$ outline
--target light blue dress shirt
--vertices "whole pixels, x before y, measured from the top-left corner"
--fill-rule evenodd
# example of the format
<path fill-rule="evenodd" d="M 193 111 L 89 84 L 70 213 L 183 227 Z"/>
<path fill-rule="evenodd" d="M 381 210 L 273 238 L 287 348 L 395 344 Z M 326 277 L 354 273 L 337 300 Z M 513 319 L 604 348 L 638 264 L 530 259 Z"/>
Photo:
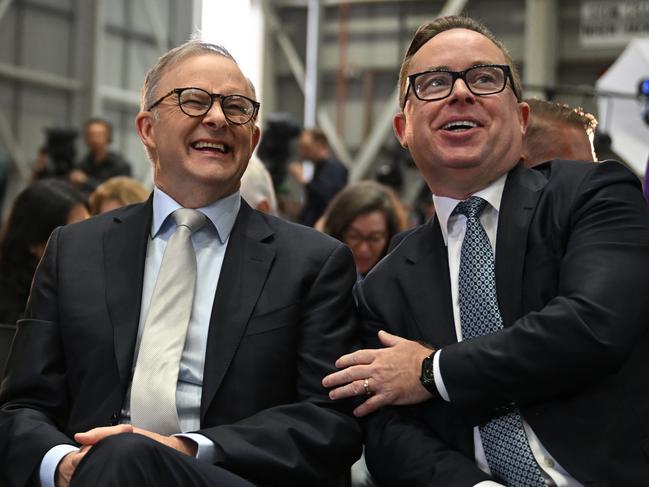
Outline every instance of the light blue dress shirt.
<path fill-rule="evenodd" d="M 180 365 L 176 397 L 181 433 L 180 435 L 191 439 L 198 444 L 197 459 L 212 463 L 215 456 L 215 447 L 211 440 L 197 433 L 187 433 L 200 428 L 200 409 L 204 367 L 209 327 L 214 298 L 230 234 L 240 208 L 240 196 L 238 192 L 197 210 L 205 214 L 211 223 L 192 235 L 192 240 L 197 260 L 197 282 L 193 306 Z M 156 186 L 153 196 L 153 215 L 150 236 L 147 245 L 139 325 L 133 367 L 137 362 L 137 355 L 145 321 L 166 245 L 176 228 L 170 213 L 183 207 Z M 54 487 L 55 472 L 59 462 L 66 454 L 78 449 L 73 445 L 57 445 L 47 452 L 41 463 L 40 480 L 43 487 Z M 130 384 L 120 418 L 121 423 L 130 423 Z"/>

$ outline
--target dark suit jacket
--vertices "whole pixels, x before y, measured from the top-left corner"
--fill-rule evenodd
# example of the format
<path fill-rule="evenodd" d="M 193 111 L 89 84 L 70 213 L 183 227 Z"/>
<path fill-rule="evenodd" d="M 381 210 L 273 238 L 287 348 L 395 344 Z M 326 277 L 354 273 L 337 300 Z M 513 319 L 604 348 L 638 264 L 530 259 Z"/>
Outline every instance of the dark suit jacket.
<path fill-rule="evenodd" d="M 383 486 L 470 486 L 489 478 L 475 466 L 472 427 L 498 414 L 498 408 L 514 402 L 552 456 L 574 477 L 586 485 L 613 486 L 640 486 L 649 483 L 649 303 L 645 293 L 649 266 L 649 218 L 636 177 L 617 163 L 588 164 L 556 160 L 533 171 L 517 165 L 508 175 L 500 207 L 496 248 L 496 276 L 498 300 L 504 323 L 503 331 L 457 343 L 453 320 L 447 250 L 436 218 L 410 232 L 356 289 L 363 320 L 366 346 L 377 347 L 376 331 L 380 329 L 442 349 L 440 368 L 451 402 L 434 399 L 418 405 L 386 408 L 366 419 L 366 456 L 371 472 Z"/>
<path fill-rule="evenodd" d="M 201 408 L 201 433 L 215 442 L 219 453 L 217 464 L 250 480 L 268 485 L 324 485 L 347 469 L 360 454 L 360 429 L 345 405 L 331 402 L 320 382 L 323 376 L 333 371 L 335 358 L 349 350 L 357 332 L 351 289 L 356 278 L 352 255 L 345 246 L 319 232 L 253 211 L 244 201 L 231 234 L 215 297 L 209 332 Z M 138 325 L 146 248 L 152 214 L 151 200 L 74 225 L 59 228 L 53 233 L 35 279 L 25 319 L 20 322 L 0 395 L 0 478 L 12 486 L 24 485 L 38 468 L 44 454 L 55 444 L 72 443 L 73 433 L 116 422 L 128 387 Z"/>

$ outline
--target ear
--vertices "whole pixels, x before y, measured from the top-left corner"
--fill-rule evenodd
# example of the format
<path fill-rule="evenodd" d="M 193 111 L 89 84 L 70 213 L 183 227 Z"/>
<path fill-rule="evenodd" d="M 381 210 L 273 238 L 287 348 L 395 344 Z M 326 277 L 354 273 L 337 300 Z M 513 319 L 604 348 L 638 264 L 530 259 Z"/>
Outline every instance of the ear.
<path fill-rule="evenodd" d="M 135 122 L 136 128 L 138 135 L 149 154 L 155 153 L 156 147 L 154 136 L 155 124 L 154 115 L 148 111 L 141 111 L 136 115 Z"/>
<path fill-rule="evenodd" d="M 518 112 L 519 120 L 521 128 L 521 133 L 524 135 L 527 129 L 529 118 L 530 109 L 529 106 L 526 102 L 518 102 Z"/>
<path fill-rule="evenodd" d="M 405 136 L 406 134 L 406 123 L 405 114 L 400 110 L 393 118 L 393 130 L 397 139 L 402 146 L 407 149 L 408 148 Z"/>
<path fill-rule="evenodd" d="M 260 139 L 261 132 L 259 127 L 256 125 L 253 126 L 252 140 L 252 144 L 251 153 L 254 152 L 254 151 L 257 146 Z"/>

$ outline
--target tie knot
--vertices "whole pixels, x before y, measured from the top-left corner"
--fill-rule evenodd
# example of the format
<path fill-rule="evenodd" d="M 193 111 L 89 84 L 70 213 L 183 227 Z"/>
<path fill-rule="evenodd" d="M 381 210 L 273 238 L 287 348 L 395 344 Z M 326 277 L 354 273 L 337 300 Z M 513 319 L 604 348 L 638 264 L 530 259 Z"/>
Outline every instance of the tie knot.
<path fill-rule="evenodd" d="M 199 230 L 207 223 L 207 219 L 204 214 L 194 209 L 181 208 L 176 210 L 171 214 L 177 226 L 184 226 L 190 229 L 191 233 L 193 233 Z"/>
<path fill-rule="evenodd" d="M 472 196 L 466 200 L 461 201 L 455 208 L 455 212 L 464 215 L 468 218 L 475 218 L 479 217 L 481 213 L 485 208 L 487 203 L 486 200 L 476 196 Z"/>

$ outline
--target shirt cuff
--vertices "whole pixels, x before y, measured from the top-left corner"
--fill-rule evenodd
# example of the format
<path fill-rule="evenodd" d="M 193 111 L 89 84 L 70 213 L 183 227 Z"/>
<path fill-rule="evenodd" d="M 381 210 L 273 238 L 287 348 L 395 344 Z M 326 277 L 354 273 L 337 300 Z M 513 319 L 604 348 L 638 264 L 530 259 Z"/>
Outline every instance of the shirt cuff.
<path fill-rule="evenodd" d="M 61 444 L 53 447 L 46 453 L 41 462 L 39 472 L 40 483 L 41 487 L 55 487 L 55 477 L 57 468 L 63 457 L 69 453 L 79 451 L 79 448 L 73 445 L 67 444 Z"/>
<path fill-rule="evenodd" d="M 440 395 L 445 401 L 450 402 L 450 398 L 444 383 L 441 375 L 440 364 L 440 357 L 442 353 L 442 349 L 440 349 L 433 355 L 433 374 L 436 387 Z"/>
<path fill-rule="evenodd" d="M 502 484 L 489 480 L 485 481 L 481 481 L 473 487 L 504 487 L 503 484 Z"/>
<path fill-rule="evenodd" d="M 215 464 L 217 459 L 216 448 L 215 444 L 208 438 L 203 435 L 196 433 L 183 433 L 183 434 L 172 435 L 175 436 L 186 438 L 193 441 L 197 444 L 197 451 L 196 458 L 200 461 L 211 464 Z"/>

